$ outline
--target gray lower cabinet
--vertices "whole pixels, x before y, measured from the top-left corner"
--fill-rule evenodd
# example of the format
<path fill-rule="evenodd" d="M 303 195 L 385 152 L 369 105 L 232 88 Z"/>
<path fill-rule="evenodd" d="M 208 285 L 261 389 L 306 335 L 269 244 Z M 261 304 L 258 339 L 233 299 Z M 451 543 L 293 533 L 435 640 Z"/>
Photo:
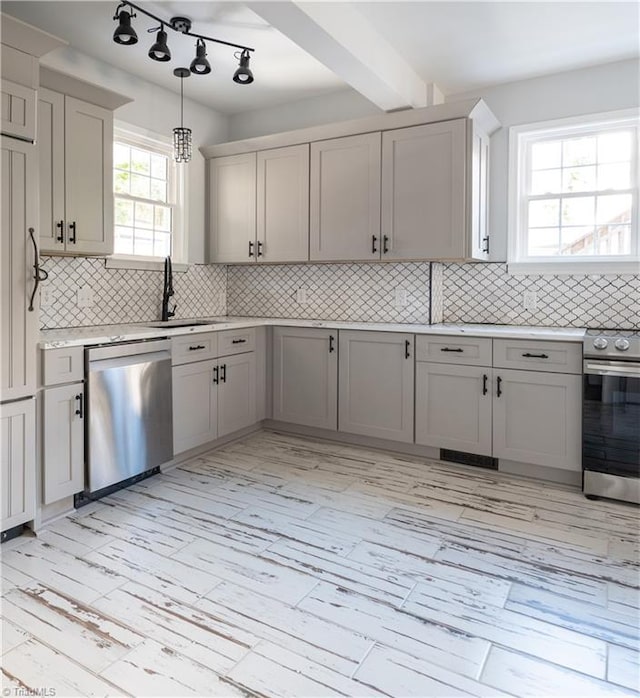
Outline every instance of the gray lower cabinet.
<path fill-rule="evenodd" d="M 333 430 L 337 430 L 338 344 L 336 330 L 305 328 L 275 327 L 273 333 L 273 356 L 272 375 L 273 419 L 303 425 Z"/>
<path fill-rule="evenodd" d="M 172 377 L 173 383 L 173 427 L 174 453 L 180 453 L 216 439 L 218 434 L 218 384 L 213 382 L 217 379 L 217 360 L 195 362 L 173 367 Z"/>
<path fill-rule="evenodd" d="M 218 360 L 218 366 L 219 380 L 217 388 L 218 410 L 218 438 L 251 425 L 256 422 L 256 356 L 253 352 L 224 357 Z"/>
<path fill-rule="evenodd" d="M 414 338 L 412 334 L 369 331 L 341 331 L 339 346 L 339 431 L 391 440 L 412 443 L 414 439 Z"/>
<path fill-rule="evenodd" d="M 576 471 L 581 469 L 581 376 L 555 373 L 501 369 L 494 369 L 496 389 L 493 405 L 493 453 L 496 458 Z"/>
<path fill-rule="evenodd" d="M 4 531 L 24 523 L 34 518 L 36 506 L 35 486 L 36 468 L 35 400 L 30 398 L 0 405 L 0 453 L 1 473 L 0 504 L 1 526 L 0 530 Z"/>
<path fill-rule="evenodd" d="M 43 504 L 49 504 L 82 491 L 84 486 L 84 385 L 80 382 L 43 390 Z"/>
<path fill-rule="evenodd" d="M 425 362 L 416 362 L 416 443 L 418 444 L 488 456 L 492 455 L 492 393 L 491 389 L 492 369 L 484 367 Z"/>

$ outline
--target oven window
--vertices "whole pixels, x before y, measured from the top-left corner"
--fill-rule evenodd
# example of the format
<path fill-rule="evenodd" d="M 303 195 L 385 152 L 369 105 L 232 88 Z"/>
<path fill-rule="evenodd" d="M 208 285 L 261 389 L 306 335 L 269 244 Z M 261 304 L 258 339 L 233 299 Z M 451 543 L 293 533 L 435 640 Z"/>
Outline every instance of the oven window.
<path fill-rule="evenodd" d="M 640 377 L 606 376 L 586 374 L 584 378 L 583 403 L 583 465 L 585 469 L 623 476 L 632 477 L 640 477 Z"/>

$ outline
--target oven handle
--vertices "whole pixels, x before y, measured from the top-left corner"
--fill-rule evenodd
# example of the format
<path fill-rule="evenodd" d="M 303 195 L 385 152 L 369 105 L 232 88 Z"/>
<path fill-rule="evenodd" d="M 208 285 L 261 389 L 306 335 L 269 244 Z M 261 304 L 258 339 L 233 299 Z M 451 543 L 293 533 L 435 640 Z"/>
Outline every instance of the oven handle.
<path fill-rule="evenodd" d="M 591 375 L 618 376 L 636 376 L 640 377 L 640 362 L 616 361 L 594 361 L 584 360 L 584 374 Z"/>

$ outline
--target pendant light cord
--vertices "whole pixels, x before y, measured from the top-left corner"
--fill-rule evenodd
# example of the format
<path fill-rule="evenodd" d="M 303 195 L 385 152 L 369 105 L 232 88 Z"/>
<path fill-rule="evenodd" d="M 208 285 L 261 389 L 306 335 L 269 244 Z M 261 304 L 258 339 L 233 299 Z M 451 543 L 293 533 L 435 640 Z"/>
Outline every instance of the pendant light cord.
<path fill-rule="evenodd" d="M 181 77 L 181 128 L 183 128 L 183 120 L 184 100 L 183 93 L 184 81 L 184 77 Z"/>

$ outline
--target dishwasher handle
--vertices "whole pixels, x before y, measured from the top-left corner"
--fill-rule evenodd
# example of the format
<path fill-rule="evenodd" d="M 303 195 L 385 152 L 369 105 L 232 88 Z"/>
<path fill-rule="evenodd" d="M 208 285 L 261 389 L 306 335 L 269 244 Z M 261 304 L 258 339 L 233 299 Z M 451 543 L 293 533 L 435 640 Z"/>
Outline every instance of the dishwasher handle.
<path fill-rule="evenodd" d="M 135 366 L 134 365 L 151 363 L 165 360 L 170 362 L 171 358 L 170 352 L 160 351 L 140 354 L 95 360 L 90 360 L 88 366 L 89 372 L 102 371 L 115 368 Z"/>
<path fill-rule="evenodd" d="M 89 363 L 99 360 L 133 356 L 163 352 L 171 353 L 171 342 L 168 338 L 163 340 L 139 341 L 107 344 L 95 347 L 89 347 L 87 350 L 87 359 Z"/>

